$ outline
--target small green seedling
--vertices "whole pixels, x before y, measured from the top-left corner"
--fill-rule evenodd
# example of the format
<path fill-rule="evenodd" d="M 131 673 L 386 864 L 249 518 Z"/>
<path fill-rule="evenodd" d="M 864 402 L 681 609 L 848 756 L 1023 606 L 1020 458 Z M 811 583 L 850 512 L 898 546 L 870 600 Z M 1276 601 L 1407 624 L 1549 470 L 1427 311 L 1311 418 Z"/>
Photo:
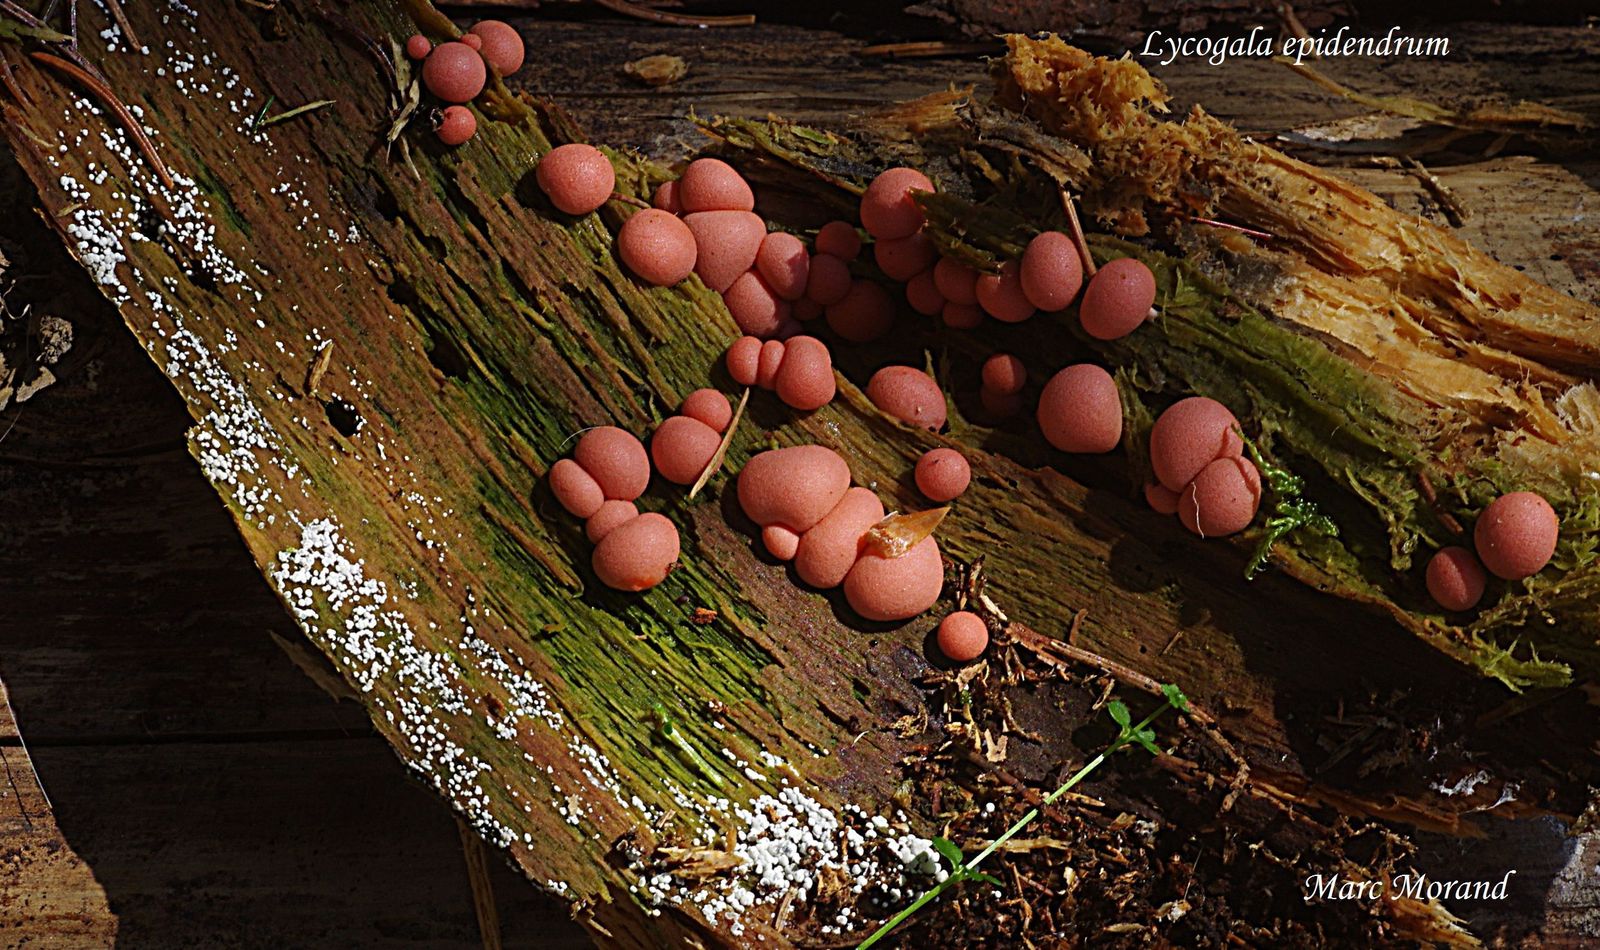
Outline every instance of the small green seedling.
<path fill-rule="evenodd" d="M 656 721 L 658 736 L 672 745 L 688 759 L 690 763 L 716 787 L 721 789 L 723 782 L 717 771 L 679 732 L 670 713 L 661 702 L 653 702 L 651 709 L 651 715 Z"/>
<path fill-rule="evenodd" d="M 1137 745 L 1154 754 L 1160 754 L 1154 730 L 1150 728 L 1153 721 L 1169 709 L 1188 712 L 1188 700 L 1175 684 L 1167 684 L 1161 688 L 1167 704 L 1159 707 L 1135 725 L 1125 703 L 1115 700 L 1107 704 L 1107 711 L 1119 728 L 1119 734 L 1109 745 L 1009 828 L 998 838 L 969 860 L 965 859 L 958 846 L 944 838 L 933 838 L 932 845 L 950 864 L 949 876 L 925 892 L 857 946 L 856 950 L 868 950 L 920 909 L 933 901 L 948 888 L 962 881 L 975 881 L 999 887 L 999 882 L 989 875 L 976 870 L 981 863 L 1033 821 L 1041 811 L 1084 780 L 1111 756 L 1127 747 Z"/>

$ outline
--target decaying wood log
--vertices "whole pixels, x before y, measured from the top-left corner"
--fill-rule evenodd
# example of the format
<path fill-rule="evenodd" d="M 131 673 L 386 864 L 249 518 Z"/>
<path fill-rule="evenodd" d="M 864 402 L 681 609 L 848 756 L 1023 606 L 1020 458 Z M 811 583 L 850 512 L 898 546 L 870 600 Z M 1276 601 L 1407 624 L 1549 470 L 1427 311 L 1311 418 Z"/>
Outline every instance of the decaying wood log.
<path fill-rule="evenodd" d="M 592 580 L 581 530 L 552 501 L 540 477 L 584 425 L 617 424 L 642 434 L 709 376 L 735 327 L 715 296 L 697 284 L 646 290 L 623 273 L 610 248 L 622 203 L 580 220 L 559 215 L 533 186 L 532 165 L 550 145 L 581 134 L 557 108 L 494 87 L 477 138 L 455 152 L 438 148 L 420 120 L 385 157 L 404 66 L 383 51 L 415 29 L 446 36 L 455 29 L 422 0 L 326 14 L 289 0 L 269 12 L 228 5 L 193 16 L 142 5 L 125 10 L 152 54 L 94 52 L 94 60 L 154 140 L 176 184 L 168 189 L 102 105 L 27 63 L 15 75 L 31 104 L 6 104 L 4 138 L 53 224 L 196 417 L 189 448 L 230 509 L 253 556 L 311 639 L 328 654 L 401 757 L 538 883 L 571 898 L 580 921 L 615 945 L 849 944 L 925 884 L 902 861 L 944 830 L 962 844 L 993 839 L 1030 796 L 1105 743 L 1104 698 L 1155 681 L 1181 681 L 1198 711 L 1162 736 L 1165 756 L 1118 768 L 1042 818 L 1034 839 L 1072 842 L 1010 854 L 1003 892 L 971 887 L 924 922 L 918 944 L 1015 941 L 1022 932 L 1217 943 L 1233 932 L 1259 942 L 1471 937 L 1442 906 L 1418 902 L 1305 905 L 1298 887 L 1307 867 L 1365 877 L 1394 872 L 1412 851 L 1399 829 L 1471 835 L 1481 800 L 1429 797 L 1421 775 L 1385 783 L 1338 771 L 1422 716 L 1392 718 L 1322 750 L 1294 745 L 1288 715 L 1337 716 L 1339 729 L 1369 709 L 1331 709 L 1324 694 L 1279 710 L 1274 697 L 1356 684 L 1377 663 L 1427 670 L 1468 711 L 1500 688 L 1463 680 L 1394 624 L 1273 575 L 1244 588 L 1241 552 L 1153 530 L 1115 466 L 1049 457 L 1028 433 L 969 422 L 959 395 L 948 434 L 909 431 L 878 412 L 857 388 L 868 365 L 930 353 L 954 393 L 969 392 L 977 345 L 916 325 L 894 341 L 840 354 L 841 397 L 801 419 L 759 393 L 730 452 L 730 470 L 770 443 L 826 442 L 850 458 L 854 477 L 905 510 L 918 504 L 904 473 L 928 447 L 958 444 L 973 460 L 974 486 L 939 535 L 951 562 L 952 593 L 1012 619 L 988 663 L 957 674 L 928 665 L 929 617 L 889 629 L 861 624 L 838 599 L 804 591 L 757 554 L 724 477 L 693 503 L 677 490 L 652 489 L 643 505 L 669 514 L 685 533 L 685 557 L 665 584 L 641 596 L 616 595 Z M 1514 808 L 1576 816 L 1586 737 L 1569 693 L 1536 712 L 1551 730 L 1552 764 L 1524 766 Z M 858 138 L 812 137 L 835 183 L 858 183 L 902 149 L 879 120 Z M 1475 748 L 1454 716 L 1414 752 L 1445 766 L 1516 760 L 1515 741 Z M 1350 649 L 1284 660 L 1268 635 L 1288 616 Z M 1042 360 L 1076 347 L 1040 321 L 1002 341 Z M 617 152 L 620 192 L 643 196 L 664 170 Z M 269 95 L 284 108 L 327 98 L 335 105 L 265 129 L 255 122 Z M 750 162 L 781 203 L 795 164 Z M 1006 121 L 1018 150 L 1052 137 L 1014 117 Z M 846 209 L 847 187 L 802 197 Z"/>

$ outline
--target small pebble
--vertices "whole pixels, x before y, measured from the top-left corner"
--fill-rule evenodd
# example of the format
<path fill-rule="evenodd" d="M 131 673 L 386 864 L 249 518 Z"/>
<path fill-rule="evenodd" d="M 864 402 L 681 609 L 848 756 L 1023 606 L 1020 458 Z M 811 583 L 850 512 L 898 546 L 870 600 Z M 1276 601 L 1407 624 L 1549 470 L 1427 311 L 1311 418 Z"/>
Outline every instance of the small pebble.
<path fill-rule="evenodd" d="M 683 221 L 669 212 L 652 208 L 636 212 L 622 225 L 617 238 L 618 253 L 624 264 L 641 279 L 656 286 L 672 286 L 687 278 L 694 268 L 697 256 L 697 247 L 693 234 Z"/>
<path fill-rule="evenodd" d="M 1457 612 L 1470 610 L 1478 604 L 1485 592 L 1487 577 L 1484 569 L 1472 551 L 1460 546 L 1449 546 L 1436 551 L 1426 567 L 1426 586 L 1431 597 L 1446 611 Z"/>
<path fill-rule="evenodd" d="M 1109 452 L 1117 446 L 1122 434 L 1123 418 L 1120 398 L 1114 379 L 1101 367 L 1088 363 L 1068 366 L 1057 373 L 1046 385 L 1040 397 L 1037 413 L 1038 422 L 1047 441 L 1060 451 L 1092 454 Z"/>
<path fill-rule="evenodd" d="M 921 493 L 930 500 L 937 503 L 949 502 L 964 493 L 970 484 L 971 476 L 970 465 L 961 453 L 952 448 L 940 447 L 925 453 L 915 466 L 914 479 Z"/>
<path fill-rule="evenodd" d="M 936 638 L 939 649 L 949 659 L 958 663 L 965 663 L 977 659 L 987 647 L 989 639 L 988 627 L 977 614 L 969 611 L 954 611 L 941 621 Z"/>
<path fill-rule="evenodd" d="M 555 206 L 567 214 L 582 215 L 595 211 L 609 199 L 615 187 L 615 173 L 610 161 L 599 149 L 584 143 L 569 143 L 554 148 L 541 159 L 535 172 L 538 184 Z"/>
<path fill-rule="evenodd" d="M 700 158 L 690 163 L 679 180 L 678 196 L 686 213 L 725 211 L 736 212 L 752 212 L 754 205 L 753 191 L 743 177 L 727 163 L 715 158 Z"/>
<path fill-rule="evenodd" d="M 898 167 L 889 169 L 878 175 L 869 185 L 861 199 L 859 212 L 861 221 L 868 233 L 878 240 L 888 240 L 907 237 L 921 229 L 925 221 L 923 212 L 910 195 L 913 190 L 933 191 L 934 187 L 927 177 L 915 169 Z"/>
<path fill-rule="evenodd" d="M 868 398 L 882 411 L 910 425 L 933 430 L 943 427 L 947 419 L 947 408 L 944 394 L 934 379 L 925 372 L 909 366 L 887 366 L 878 370 L 870 379 L 866 391 Z"/>
<path fill-rule="evenodd" d="M 1479 515 L 1474 528 L 1474 544 L 1478 556 L 1489 571 L 1501 579 L 1516 580 L 1537 574 L 1548 564 L 1554 553 L 1559 533 L 1559 519 L 1551 505 L 1540 495 L 1530 492 L 1513 492 L 1497 498 Z"/>

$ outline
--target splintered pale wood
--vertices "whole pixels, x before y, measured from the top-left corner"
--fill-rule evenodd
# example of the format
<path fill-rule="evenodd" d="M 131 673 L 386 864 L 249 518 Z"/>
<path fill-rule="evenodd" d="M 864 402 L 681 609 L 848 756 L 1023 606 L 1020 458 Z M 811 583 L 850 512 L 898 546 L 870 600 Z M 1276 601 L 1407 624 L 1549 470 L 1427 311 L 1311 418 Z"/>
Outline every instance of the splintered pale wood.
<path fill-rule="evenodd" d="M 691 504 L 680 489 L 652 489 L 641 505 L 666 512 L 684 531 L 684 561 L 663 585 L 643 595 L 615 595 L 593 581 L 581 528 L 552 502 L 540 479 L 585 425 L 616 424 L 642 435 L 706 379 L 732 389 L 715 363 L 735 326 L 703 286 L 646 290 L 623 274 L 609 247 L 623 207 L 575 220 L 554 212 L 533 184 L 532 166 L 553 138 L 576 134 L 565 117 L 490 93 L 476 139 L 445 151 L 421 127 L 385 156 L 393 80 L 373 51 L 417 29 L 390 3 L 325 18 L 291 3 L 270 14 L 225 4 L 195 19 L 143 5 L 126 10 L 152 53 L 92 55 L 153 137 L 178 186 L 161 190 L 134 144 L 80 91 L 28 65 L 17 71 L 33 107 L 7 106 L 5 134 L 58 229 L 194 414 L 189 447 L 236 519 L 251 554 L 309 635 L 357 690 L 375 725 L 408 764 L 535 880 L 571 898 L 583 922 L 615 944 L 744 943 L 706 906 L 650 916 L 630 892 L 640 873 L 628 861 L 659 836 L 738 833 L 733 804 L 791 785 L 820 809 L 887 813 L 910 745 L 890 724 L 921 706 L 922 647 L 934 619 L 864 630 L 837 598 L 805 592 L 756 554 L 723 475 Z M 760 393 L 729 452 L 728 472 L 769 443 L 826 442 L 849 457 L 855 477 L 902 511 L 919 507 L 906 473 L 928 447 L 959 444 L 973 461 L 974 486 L 939 530 L 945 554 L 963 564 L 994 553 L 990 592 L 1010 615 L 1045 633 L 1062 632 L 1081 608 L 1090 611 L 1079 640 L 1230 712 L 1228 730 L 1248 758 L 1298 767 L 1274 703 L 1282 681 L 1355 681 L 1370 662 L 1429 663 L 1415 642 L 1344 604 L 1322 602 L 1307 616 L 1305 592 L 1272 578 L 1241 597 L 1237 552 L 1196 544 L 1112 490 L 1093 464 L 1059 474 L 1035 444 L 954 418 L 949 436 L 909 431 L 878 414 L 848 378 L 833 405 L 800 419 Z M 1264 632 L 1303 615 L 1298 643 L 1320 635 L 1339 647 L 1300 665 Z M 328 98 L 335 104 L 263 130 L 252 127 L 269 94 L 281 110 Z M 619 154 L 619 188 L 641 195 L 649 175 Z M 879 357 L 919 361 L 902 349 L 857 352 L 852 371 Z M 772 899 L 739 922 L 758 931 L 775 918 Z M 1075 754 L 1062 738 L 1045 751 L 1057 761 Z M 1382 808 L 1346 795 L 1349 810 Z"/>

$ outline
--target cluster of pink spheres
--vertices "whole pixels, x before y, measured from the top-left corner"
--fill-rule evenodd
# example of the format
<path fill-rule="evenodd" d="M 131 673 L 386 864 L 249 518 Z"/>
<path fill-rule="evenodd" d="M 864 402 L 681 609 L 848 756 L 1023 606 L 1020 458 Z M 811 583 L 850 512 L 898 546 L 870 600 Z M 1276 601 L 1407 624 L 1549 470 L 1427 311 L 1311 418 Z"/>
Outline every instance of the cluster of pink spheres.
<path fill-rule="evenodd" d="M 830 349 L 801 328 L 819 317 L 847 343 L 883 338 L 893 326 L 895 303 L 880 283 L 851 272 L 865 242 L 849 221 L 830 221 L 807 243 L 793 234 L 766 231 L 747 181 L 723 161 L 702 157 L 656 191 L 652 206 L 629 217 L 616 238 L 619 257 L 631 272 L 650 285 L 671 286 L 694 274 L 721 296 L 742 333 L 723 357 L 736 383 L 772 390 L 789 407 L 808 412 L 827 404 L 836 394 Z M 1094 340 L 1115 340 L 1135 331 L 1155 312 L 1156 281 L 1148 267 L 1132 257 L 1109 261 L 1084 282 L 1085 262 L 1074 239 L 1054 230 L 1034 236 L 1021 257 L 988 274 L 937 251 L 916 194 L 935 190 L 932 181 L 914 168 L 891 168 L 875 178 L 861 197 L 859 215 L 879 271 L 904 285 L 911 309 L 958 329 L 975 329 L 987 317 L 1012 324 L 1078 304 L 1078 325 Z M 932 608 L 943 588 L 943 568 L 936 541 L 930 536 L 896 559 L 863 548 L 863 538 L 886 514 L 875 492 L 852 484 L 848 463 L 830 448 L 809 445 L 764 452 L 752 458 L 738 477 L 738 498 L 772 557 L 792 564 L 801 582 L 820 590 L 841 587 L 853 609 L 869 620 L 905 620 Z M 1261 474 L 1244 455 L 1236 417 L 1210 398 L 1190 396 L 1160 414 L 1148 442 L 1154 479 L 1145 489 L 1148 504 L 1202 538 L 1231 536 L 1249 526 L 1261 504 Z M 677 531 L 662 516 L 638 515 L 632 503 L 650 476 L 644 448 L 620 429 L 595 429 L 583 437 L 574 462 L 565 460 L 551 470 L 552 488 L 569 511 L 588 520 L 596 573 L 608 586 L 642 591 L 663 579 L 680 552 Z M 1440 550 L 1428 567 L 1428 589 L 1447 610 L 1468 609 L 1484 592 L 1484 565 L 1503 578 L 1526 577 L 1542 569 L 1553 553 L 1558 525 L 1553 510 L 1537 496 L 1519 492 L 1496 501 L 1477 522 L 1477 556 L 1461 547 Z M 1115 450 L 1124 435 L 1121 398 L 1113 377 L 1103 367 L 1081 362 L 1055 372 L 1041 390 L 1035 414 L 1045 440 L 1064 453 L 1098 454 Z M 689 485 L 705 471 L 732 419 L 726 395 L 699 389 L 654 434 L 649 455 L 666 481 Z M 555 206 L 570 214 L 588 214 L 610 199 L 615 175 L 604 153 L 576 143 L 550 151 L 537 170 L 538 181 Z M 937 431 L 948 421 L 945 394 L 933 377 L 915 367 L 890 365 L 873 374 L 865 393 L 880 410 L 907 425 Z M 1009 418 L 1022 409 L 1028 378 L 1022 360 L 1002 352 L 982 366 L 981 403 L 994 418 Z M 936 448 L 919 459 L 913 476 L 920 492 L 938 504 L 958 498 L 971 483 L 971 466 L 955 448 Z M 988 629 L 981 616 L 957 610 L 942 621 L 936 641 L 956 663 L 977 659 L 988 646 Z M 625 463 L 630 478 L 622 490 L 606 484 Z M 598 439 L 607 451 L 584 447 Z"/>
<path fill-rule="evenodd" d="M 435 133 L 442 143 L 452 146 L 463 144 L 477 132 L 477 120 L 472 111 L 464 105 L 478 96 L 487 84 L 487 67 L 491 66 L 504 78 L 516 73 L 524 63 L 525 49 L 522 38 L 509 24 L 496 20 L 483 20 L 474 25 L 456 40 L 433 45 L 428 38 L 419 34 L 409 38 L 404 49 L 410 59 L 422 62 L 422 82 L 431 94 L 447 103 Z"/>
<path fill-rule="evenodd" d="M 942 589 L 944 573 L 937 543 L 931 535 L 913 545 L 905 554 L 891 558 L 861 547 L 866 532 L 886 516 L 881 502 L 870 488 L 852 487 L 849 466 L 838 453 L 824 446 L 805 445 L 762 452 L 750 460 L 738 476 L 737 491 L 742 510 L 760 527 L 763 544 L 776 559 L 792 562 L 799 579 L 820 590 L 843 586 L 847 601 L 860 616 L 873 621 L 898 621 L 917 616 L 935 605 Z"/>
<path fill-rule="evenodd" d="M 603 583 L 619 591 L 643 591 L 661 582 L 680 557 L 679 531 L 671 521 L 658 513 L 639 513 L 634 502 L 649 486 L 651 462 L 641 441 L 621 428 L 607 426 L 590 429 L 581 436 L 571 459 L 559 459 L 549 471 L 549 485 L 558 502 L 575 516 L 586 520 L 586 535 L 596 546 L 592 558 L 593 569 Z"/>
<path fill-rule="evenodd" d="M 1473 529 L 1474 551 L 1460 546 L 1445 547 L 1435 553 L 1427 566 L 1425 580 L 1430 595 L 1445 610 L 1454 612 L 1467 611 L 1476 606 L 1486 589 L 1487 579 L 1485 570 L 1504 580 L 1520 580 L 1540 573 L 1553 557 L 1559 534 L 1559 520 L 1554 510 L 1542 496 L 1531 492 L 1513 492 L 1499 497 L 1480 513 Z"/>

